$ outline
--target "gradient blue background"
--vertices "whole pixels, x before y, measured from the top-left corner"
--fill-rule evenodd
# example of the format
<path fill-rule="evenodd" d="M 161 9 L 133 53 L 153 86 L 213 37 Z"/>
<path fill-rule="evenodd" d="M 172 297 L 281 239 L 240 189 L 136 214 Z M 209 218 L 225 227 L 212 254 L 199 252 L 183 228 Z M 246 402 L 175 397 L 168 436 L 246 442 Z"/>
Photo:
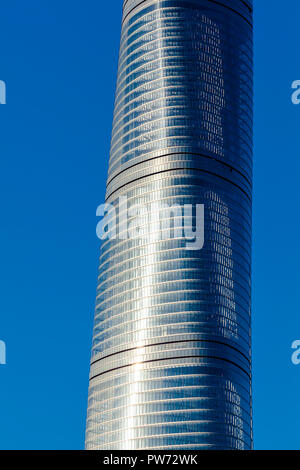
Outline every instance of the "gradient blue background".
<path fill-rule="evenodd" d="M 117 65 L 122 0 L 107 2 L 96 0 L 11 0 L 0 5 L 0 78 L 7 83 L 7 105 L 0 107 L 1 156 L 0 187 L 1 196 L 0 253 L 0 338 L 7 343 L 7 366 L 0 366 L 0 449 L 83 449 L 88 382 L 89 363 L 98 259 L 99 242 L 95 235 L 97 205 L 103 202 L 107 167 Z M 253 281 L 253 346 L 254 436 L 256 449 L 300 449 L 300 402 L 299 398 L 300 368 L 291 363 L 291 342 L 300 338 L 299 279 L 300 251 L 299 247 L 300 107 L 291 103 L 291 82 L 300 78 L 299 34 L 300 0 L 264 0 L 255 2 L 255 154 Z"/>

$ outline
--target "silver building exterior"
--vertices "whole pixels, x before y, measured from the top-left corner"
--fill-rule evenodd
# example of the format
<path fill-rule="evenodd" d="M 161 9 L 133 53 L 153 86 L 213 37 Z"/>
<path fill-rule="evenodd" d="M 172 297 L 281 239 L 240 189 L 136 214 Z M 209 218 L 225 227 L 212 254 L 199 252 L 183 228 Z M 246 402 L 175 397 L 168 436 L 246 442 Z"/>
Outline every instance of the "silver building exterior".
<path fill-rule="evenodd" d="M 185 238 L 170 230 L 168 237 L 152 237 L 147 226 L 136 236 L 107 237 L 102 241 L 92 350 L 86 440 L 86 449 L 252 449 L 251 362 L 251 247 L 252 171 L 252 0 L 125 0 L 124 4 L 115 105 L 107 187 L 107 202 L 114 206 L 120 220 L 123 211 L 163 201 L 172 206 L 204 204 L 204 247 L 187 250 Z M 122 207 L 118 202 L 122 197 L 127 202 Z"/>

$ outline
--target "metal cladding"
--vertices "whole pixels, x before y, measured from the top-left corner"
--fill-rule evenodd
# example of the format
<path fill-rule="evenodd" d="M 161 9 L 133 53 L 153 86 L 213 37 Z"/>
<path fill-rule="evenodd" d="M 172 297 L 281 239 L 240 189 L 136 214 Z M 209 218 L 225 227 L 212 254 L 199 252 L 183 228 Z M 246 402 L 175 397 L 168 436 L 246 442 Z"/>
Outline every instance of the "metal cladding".
<path fill-rule="evenodd" d="M 159 201 L 173 207 L 204 205 L 204 245 L 197 249 L 187 249 L 185 238 L 169 233 L 159 238 L 146 224 L 136 237 L 108 237 L 102 242 L 92 350 L 86 441 L 86 449 L 252 449 L 251 368 L 251 274 L 252 140 L 252 2 L 239 0 L 125 0 L 124 5 L 112 137 L 107 185 L 106 202 L 114 207 L 119 218 L 139 205 L 147 208 Z M 120 198 L 127 203 L 120 207 Z"/>

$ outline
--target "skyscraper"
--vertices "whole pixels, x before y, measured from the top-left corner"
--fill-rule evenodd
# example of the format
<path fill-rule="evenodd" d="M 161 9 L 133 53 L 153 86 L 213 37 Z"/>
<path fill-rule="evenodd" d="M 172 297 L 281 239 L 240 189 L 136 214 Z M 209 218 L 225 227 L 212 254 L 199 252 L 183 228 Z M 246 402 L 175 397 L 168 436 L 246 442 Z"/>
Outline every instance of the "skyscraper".
<path fill-rule="evenodd" d="M 251 250 L 252 170 L 252 0 L 124 0 L 124 7 L 106 200 L 115 210 L 118 224 L 108 224 L 102 241 L 92 349 L 86 440 L 86 449 L 250 449 L 252 444 L 251 369 Z M 195 226 L 198 206 L 204 208 L 204 243 L 188 247 L 184 233 L 176 230 L 184 218 L 184 207 L 194 208 L 187 220 Z M 149 224 L 150 209 L 157 203 L 173 207 L 167 218 Z M 140 216 L 139 230 L 130 237 L 130 223 L 136 214 Z M 114 217 L 112 209 L 108 209 L 111 221 Z"/>

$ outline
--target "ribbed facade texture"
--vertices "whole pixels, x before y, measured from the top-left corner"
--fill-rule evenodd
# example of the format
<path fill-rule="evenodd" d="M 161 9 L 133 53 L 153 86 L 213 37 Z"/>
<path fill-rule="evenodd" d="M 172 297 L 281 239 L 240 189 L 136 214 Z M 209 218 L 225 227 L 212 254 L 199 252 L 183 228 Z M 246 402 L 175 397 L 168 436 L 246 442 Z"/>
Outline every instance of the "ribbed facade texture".
<path fill-rule="evenodd" d="M 252 0 L 124 0 L 124 6 L 111 147 L 107 185 L 107 202 L 118 208 L 118 217 L 122 216 L 118 201 L 121 196 L 126 197 L 128 209 L 141 204 L 147 207 L 157 201 L 166 201 L 169 205 L 204 204 L 204 241 L 203 249 L 186 249 L 185 237 L 152 238 L 146 230 L 134 238 L 108 238 L 102 241 L 92 351 L 86 438 L 86 449 L 252 449 L 251 362 L 251 236 L 252 154 Z"/>

